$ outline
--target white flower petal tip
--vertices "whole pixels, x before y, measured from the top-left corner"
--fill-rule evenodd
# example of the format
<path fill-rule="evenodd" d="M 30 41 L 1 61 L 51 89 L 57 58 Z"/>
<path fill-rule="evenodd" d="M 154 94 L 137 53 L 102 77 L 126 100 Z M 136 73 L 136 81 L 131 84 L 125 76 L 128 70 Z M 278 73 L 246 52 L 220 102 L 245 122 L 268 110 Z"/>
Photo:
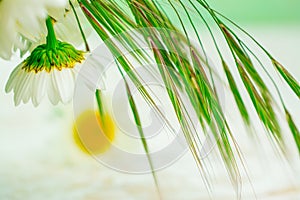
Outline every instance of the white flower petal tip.
<path fill-rule="evenodd" d="M 22 103 L 26 104 L 31 100 L 32 104 L 36 107 L 40 104 L 46 95 L 47 95 L 50 101 L 53 105 L 57 105 L 59 103 L 67 104 L 71 102 L 73 98 L 74 89 L 75 85 L 75 78 L 76 78 L 73 74 L 74 69 L 65 68 L 60 71 L 56 69 L 49 72 L 43 71 L 38 73 L 32 72 L 34 71 L 28 72 L 23 69 L 17 70 L 17 67 L 10 76 L 8 81 L 6 85 L 6 93 L 14 92 L 14 103 L 16 107 Z M 74 68 L 80 67 L 79 65 Z M 19 73 L 14 73 L 16 71 Z"/>
<path fill-rule="evenodd" d="M 36 48 L 29 57 L 14 69 L 7 82 L 5 90 L 8 93 L 13 91 L 15 105 L 18 106 L 21 102 L 28 103 L 30 99 L 36 108 L 41 102 L 46 94 L 53 105 L 57 105 L 61 101 L 64 105 L 72 101 L 75 84 L 75 80 L 77 77 L 77 73 L 81 67 L 80 63 L 85 59 L 82 51 L 79 51 L 69 44 L 60 42 L 58 47 L 54 51 L 50 50 L 46 50 L 46 45 L 41 45 Z"/>

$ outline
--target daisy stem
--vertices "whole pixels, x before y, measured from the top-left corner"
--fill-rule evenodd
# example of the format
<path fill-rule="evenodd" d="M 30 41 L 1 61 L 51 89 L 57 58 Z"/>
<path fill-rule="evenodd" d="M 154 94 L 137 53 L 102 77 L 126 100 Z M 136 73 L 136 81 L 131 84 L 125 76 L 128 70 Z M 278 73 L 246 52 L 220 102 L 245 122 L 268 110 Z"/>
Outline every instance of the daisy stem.
<path fill-rule="evenodd" d="M 47 48 L 48 50 L 52 49 L 52 50 L 56 49 L 57 44 L 57 40 L 56 38 L 54 29 L 53 24 L 51 17 L 48 16 L 47 20 L 46 18 L 46 25 L 48 33 L 47 38 Z"/>

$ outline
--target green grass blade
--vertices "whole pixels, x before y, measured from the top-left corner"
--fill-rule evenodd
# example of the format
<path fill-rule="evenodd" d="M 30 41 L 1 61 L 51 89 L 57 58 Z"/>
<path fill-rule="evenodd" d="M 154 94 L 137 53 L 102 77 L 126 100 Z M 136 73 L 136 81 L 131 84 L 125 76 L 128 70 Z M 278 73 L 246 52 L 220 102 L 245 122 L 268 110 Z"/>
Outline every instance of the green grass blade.
<path fill-rule="evenodd" d="M 151 158 L 149 149 L 145 135 L 143 131 L 142 125 L 138 111 L 137 107 L 130 89 L 128 84 L 117 62 L 118 68 L 123 78 L 125 85 L 127 95 L 128 99 L 131 109 L 132 113 L 134 117 L 135 123 L 139 133 L 141 141 L 147 157 L 151 171 L 159 196 L 161 196 L 160 190 L 159 187 L 158 180 L 156 175 L 155 170 L 152 159 Z"/>
<path fill-rule="evenodd" d="M 275 66 L 277 70 L 280 74 L 283 77 L 290 87 L 295 93 L 298 97 L 299 99 L 300 97 L 300 86 L 299 84 L 291 74 L 279 63 L 275 60 L 272 60 L 273 65 Z"/>
<path fill-rule="evenodd" d="M 103 121 L 105 118 L 105 113 L 103 104 L 102 99 L 102 97 L 101 90 L 99 90 L 97 89 L 95 93 L 97 103 L 98 109 L 99 115 L 100 113 L 100 118 L 102 122 L 102 123 L 105 127 L 105 122 Z"/>
<path fill-rule="evenodd" d="M 299 154 L 300 156 L 300 134 L 299 130 L 296 125 L 291 115 L 288 111 L 289 110 L 285 109 L 286 118 L 291 132 L 292 134 L 297 147 Z"/>
<path fill-rule="evenodd" d="M 237 86 L 231 73 L 226 63 L 223 60 L 223 68 L 225 72 L 227 79 L 233 95 L 235 99 L 237 105 L 241 115 L 245 121 L 247 125 L 250 125 L 250 120 L 248 112 L 241 96 Z"/>

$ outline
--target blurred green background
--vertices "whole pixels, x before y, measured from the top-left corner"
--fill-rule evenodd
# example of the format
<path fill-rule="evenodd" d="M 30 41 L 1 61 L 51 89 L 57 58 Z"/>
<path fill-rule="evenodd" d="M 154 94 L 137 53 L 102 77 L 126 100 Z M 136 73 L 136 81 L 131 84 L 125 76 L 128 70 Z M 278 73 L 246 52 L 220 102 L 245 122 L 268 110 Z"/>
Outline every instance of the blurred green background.
<path fill-rule="evenodd" d="M 281 23 L 288 24 L 299 24 L 300 28 L 300 0 L 207 0 L 208 3 L 214 8 L 224 14 L 231 19 L 239 23 L 248 24 L 283 24 Z"/>

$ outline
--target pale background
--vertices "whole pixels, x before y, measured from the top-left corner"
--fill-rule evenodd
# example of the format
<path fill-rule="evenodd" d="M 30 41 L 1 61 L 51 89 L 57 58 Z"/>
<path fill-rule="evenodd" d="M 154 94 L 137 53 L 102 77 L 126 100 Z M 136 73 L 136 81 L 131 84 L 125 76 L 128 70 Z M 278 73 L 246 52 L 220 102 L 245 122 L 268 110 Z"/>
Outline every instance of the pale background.
<path fill-rule="evenodd" d="M 53 107 L 46 99 L 39 108 L 34 108 L 31 104 L 14 107 L 12 94 L 5 94 L 4 90 L 5 84 L 12 69 L 21 61 L 17 57 L 9 61 L 0 60 L 0 103 L 1 107 L 0 116 L 0 199 L 54 199 L 76 200 L 91 199 L 153 199 L 157 198 L 151 175 L 132 175 L 120 173 L 105 167 L 91 158 L 81 153 L 73 142 L 71 132 L 73 120 L 72 104 L 65 106 L 61 105 Z M 250 1 L 224 0 L 219 2 L 212 2 L 217 8 L 238 21 L 268 49 L 294 76 L 299 82 L 300 76 L 299 58 L 300 46 L 300 15 L 298 11 L 300 5 L 299 1 L 294 0 L 284 1 Z M 291 145 L 290 165 L 288 165 L 273 154 L 266 139 L 262 142 L 263 151 L 250 141 L 235 110 L 227 100 L 226 105 L 232 115 L 229 119 L 237 125 L 232 130 L 237 131 L 249 170 L 249 175 L 258 199 L 267 200 L 283 199 L 296 200 L 300 199 L 300 171 L 299 156 L 295 155 L 295 148 Z M 202 183 L 200 175 L 190 154 L 186 155 L 168 168 L 157 173 L 158 178 L 161 188 L 163 199 L 209 199 L 209 195 Z M 216 183 L 214 187 L 216 199 L 233 199 L 234 195 L 232 187 L 226 178 L 223 168 L 219 166 L 220 170 L 216 172 Z M 284 92 L 286 101 L 289 102 L 289 108 L 293 114 L 296 123 L 300 128 L 300 111 L 299 100 L 288 91 L 287 86 L 283 84 L 281 88 Z M 255 199 L 248 180 L 244 177 L 243 199 Z M 264 134 L 260 126 L 257 133 Z M 285 130 L 285 134 L 290 134 Z"/>

